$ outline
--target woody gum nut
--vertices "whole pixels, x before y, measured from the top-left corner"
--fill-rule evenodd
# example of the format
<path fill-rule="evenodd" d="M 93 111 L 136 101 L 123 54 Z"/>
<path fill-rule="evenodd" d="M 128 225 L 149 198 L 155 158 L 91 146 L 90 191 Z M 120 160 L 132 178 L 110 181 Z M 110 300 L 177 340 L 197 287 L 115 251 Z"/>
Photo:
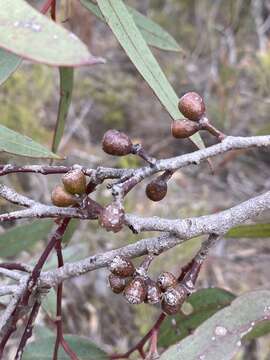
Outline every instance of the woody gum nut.
<path fill-rule="evenodd" d="M 64 185 L 66 191 L 67 191 L 72 194 L 78 194 L 80 195 L 86 192 L 86 177 L 83 172 L 79 169 L 75 169 L 68 172 L 62 176 L 62 181 Z"/>
<path fill-rule="evenodd" d="M 126 287 L 124 290 L 123 294 L 126 300 L 131 304 L 139 304 L 143 302 L 145 300 L 147 291 L 146 288 L 145 280 L 139 277 L 137 277 L 131 281 Z"/>
<path fill-rule="evenodd" d="M 150 200 L 155 201 L 155 202 L 160 201 L 166 196 L 167 192 L 167 184 L 164 180 L 157 178 L 149 183 L 146 187 L 146 189 L 145 191 L 147 196 Z"/>
<path fill-rule="evenodd" d="M 56 206 L 61 207 L 66 207 L 70 206 L 78 204 L 77 203 L 77 199 L 72 195 L 65 190 L 62 186 L 58 185 L 53 190 L 51 196 L 52 203 Z"/>
<path fill-rule="evenodd" d="M 173 286 L 177 283 L 177 279 L 176 278 L 172 273 L 168 272 L 163 272 L 158 276 L 157 283 L 161 290 L 162 291 L 167 291 L 165 290 Z"/>
<path fill-rule="evenodd" d="M 205 111 L 205 105 L 203 100 L 199 94 L 195 92 L 188 92 L 182 97 L 180 99 L 178 103 L 178 107 L 181 113 L 188 119 L 194 121 L 199 121 L 202 116 L 204 115 Z"/>
<path fill-rule="evenodd" d="M 118 232 L 122 229 L 124 221 L 124 212 L 122 208 L 121 208 L 116 204 L 111 204 L 107 206 L 101 211 L 101 212 L 99 216 L 99 221 L 100 225 L 106 229 L 107 231 Z"/>
<path fill-rule="evenodd" d="M 103 150 L 108 154 L 118 156 L 122 156 L 130 154 L 132 150 L 132 143 L 130 139 L 125 133 L 117 131 L 118 130 L 109 130 L 104 134 L 103 138 L 102 143 Z"/>
<path fill-rule="evenodd" d="M 150 280 L 147 283 L 147 289 L 146 302 L 150 304 L 155 304 L 160 302 L 161 296 L 162 295 L 160 290 L 158 286 L 154 281 Z"/>
<path fill-rule="evenodd" d="M 128 277 L 133 275 L 135 271 L 135 269 L 131 261 L 128 259 L 122 256 L 116 256 L 112 261 L 109 266 L 109 269 L 112 273 L 121 277 Z"/>
<path fill-rule="evenodd" d="M 185 119 L 183 120 L 174 120 L 171 125 L 171 131 L 172 135 L 176 138 L 186 138 L 191 136 L 195 134 L 199 129 L 199 128 L 198 124 L 193 121 Z"/>
<path fill-rule="evenodd" d="M 119 294 L 117 293 L 121 293 L 123 291 L 127 284 L 127 279 L 113 274 L 110 274 L 108 278 L 109 284 L 113 292 Z"/>

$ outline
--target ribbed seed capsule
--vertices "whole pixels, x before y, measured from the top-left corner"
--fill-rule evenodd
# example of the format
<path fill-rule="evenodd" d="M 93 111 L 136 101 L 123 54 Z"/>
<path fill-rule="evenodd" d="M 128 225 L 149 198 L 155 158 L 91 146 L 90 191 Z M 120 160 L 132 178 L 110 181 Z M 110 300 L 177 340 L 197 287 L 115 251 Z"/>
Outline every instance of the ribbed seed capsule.
<path fill-rule="evenodd" d="M 177 280 L 175 276 L 172 273 L 168 272 L 163 272 L 158 276 L 157 283 L 161 290 L 161 291 L 165 291 L 169 288 L 172 287 L 177 284 Z"/>
<path fill-rule="evenodd" d="M 116 130 L 109 130 L 104 134 L 103 138 L 102 143 L 103 150 L 108 154 L 117 156 L 121 156 L 130 154 L 132 150 L 132 143 L 129 137 L 129 136 L 122 132 L 120 132 Z"/>
<path fill-rule="evenodd" d="M 159 178 L 152 180 L 146 187 L 146 189 L 145 191 L 147 196 L 150 200 L 155 201 L 155 202 L 160 201 L 166 196 L 167 192 L 167 182 Z"/>
<path fill-rule="evenodd" d="M 205 111 L 205 105 L 203 100 L 199 94 L 195 92 L 189 92 L 180 98 L 180 99 L 178 103 L 178 107 L 181 113 L 188 119 L 194 121 L 199 121 L 202 116 L 204 115 Z"/>
<path fill-rule="evenodd" d="M 138 304 L 142 303 L 145 299 L 147 290 L 146 289 L 145 279 L 144 279 L 140 277 L 136 277 L 128 284 L 124 290 L 123 294 L 126 300 L 131 304 Z"/>
<path fill-rule="evenodd" d="M 128 277 L 133 275 L 135 271 L 135 270 L 134 266 L 130 260 L 124 257 L 119 255 L 120 256 L 116 256 L 112 261 L 109 266 L 109 270 L 114 274 L 121 277 Z"/>
<path fill-rule="evenodd" d="M 122 229 L 124 221 L 124 212 L 122 208 L 117 204 L 116 203 L 112 203 L 104 208 L 101 212 L 99 216 L 99 224 L 103 227 L 108 231 L 118 232 Z"/>
<path fill-rule="evenodd" d="M 191 136 L 195 134 L 199 129 L 199 127 L 197 123 L 190 120 L 185 119 L 183 120 L 174 120 L 171 125 L 171 131 L 172 135 L 176 138 L 186 138 Z"/>
<path fill-rule="evenodd" d="M 65 190 L 62 186 L 58 185 L 53 189 L 51 196 L 52 203 L 56 206 L 61 207 L 66 207 L 77 204 L 77 199 L 72 195 Z"/>
<path fill-rule="evenodd" d="M 146 283 L 147 288 L 147 292 L 145 302 L 149 303 L 150 304 L 155 304 L 160 302 L 161 296 L 162 295 L 160 290 L 157 284 L 153 280 L 149 279 L 148 279 Z"/>
<path fill-rule="evenodd" d="M 128 279 L 126 278 L 120 277 L 116 275 L 112 274 L 110 274 L 108 278 L 109 284 L 113 292 L 118 294 L 122 292 L 126 286 L 128 281 Z"/>
<path fill-rule="evenodd" d="M 81 195 L 81 194 L 85 193 L 86 187 L 86 177 L 83 172 L 79 169 L 75 169 L 68 172 L 62 176 L 62 181 L 64 185 L 66 191 L 67 191 L 72 194 L 77 194 Z"/>

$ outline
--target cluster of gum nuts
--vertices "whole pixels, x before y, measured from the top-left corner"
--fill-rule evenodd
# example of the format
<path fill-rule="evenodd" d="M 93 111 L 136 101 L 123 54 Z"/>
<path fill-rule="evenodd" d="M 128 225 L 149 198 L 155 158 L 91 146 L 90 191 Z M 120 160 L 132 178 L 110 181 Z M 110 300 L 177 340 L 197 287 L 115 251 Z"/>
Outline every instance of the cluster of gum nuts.
<path fill-rule="evenodd" d="M 189 291 L 183 286 L 179 284 L 175 276 L 169 272 L 164 272 L 159 275 L 156 282 L 147 275 L 147 271 L 142 267 L 136 269 L 130 260 L 122 256 L 116 256 L 110 264 L 109 269 L 111 273 L 108 278 L 109 284 L 113 292 L 118 294 L 122 293 L 124 298 L 131 304 L 140 304 L 144 302 L 150 304 L 161 304 L 162 311 L 168 315 L 172 315 L 177 313 L 186 299 Z"/>

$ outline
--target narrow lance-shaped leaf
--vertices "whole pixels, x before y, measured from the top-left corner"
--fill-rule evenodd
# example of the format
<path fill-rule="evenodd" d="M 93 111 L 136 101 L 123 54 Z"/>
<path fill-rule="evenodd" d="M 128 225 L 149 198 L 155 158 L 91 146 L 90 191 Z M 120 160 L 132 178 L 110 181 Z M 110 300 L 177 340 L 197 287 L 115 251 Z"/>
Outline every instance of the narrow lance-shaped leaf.
<path fill-rule="evenodd" d="M 0 48 L 3 48 L 24 58 L 34 61 L 54 66 L 78 66 L 94 64 L 104 62 L 104 59 L 92 57 L 87 48 L 75 35 L 49 19 L 30 6 L 25 0 L 6 0 L 1 2 L 0 21 Z"/>
<path fill-rule="evenodd" d="M 22 135 L 4 126 L 0 125 L 0 152 L 5 152 L 13 154 L 20 156 L 35 158 L 60 159 L 62 158 L 47 149 L 43 146 L 37 143 L 30 138 Z"/>
<path fill-rule="evenodd" d="M 237 238 L 269 238 L 270 236 L 270 224 L 253 224 L 251 225 L 242 225 L 232 228 L 226 235 L 226 237 Z"/>
<path fill-rule="evenodd" d="M 143 37 L 148 44 L 148 45 L 153 46 L 160 49 L 168 51 L 174 51 L 178 52 L 182 50 L 173 37 L 165 30 L 159 25 L 155 22 L 142 14 L 135 9 L 129 6 L 127 6 L 128 11 L 130 12 Z M 99 8 L 96 4 L 92 3 L 91 0 L 80 0 L 81 3 L 99 19 L 105 23 L 106 21 Z"/>
<path fill-rule="evenodd" d="M 226 307 L 218 312 L 196 329 L 194 333 L 170 348 L 161 355 L 160 360 L 177 360 L 181 359 L 196 360 L 214 360 L 218 359 L 227 360 L 231 360 L 241 347 L 243 338 L 252 331 L 257 324 L 270 320 L 270 291 L 262 290 L 248 293 L 241 296 L 232 302 L 230 306 Z"/>
<path fill-rule="evenodd" d="M 159 65 L 145 41 L 136 25 L 131 14 L 130 14 L 122 0 L 96 0 L 108 24 L 129 57 L 138 70 L 147 82 L 170 115 L 174 120 L 181 118 L 181 115 L 178 108 L 178 97 Z M 191 139 L 199 148 L 203 147 L 203 141 L 198 133 L 192 136 Z"/>
<path fill-rule="evenodd" d="M 55 128 L 53 142 L 52 147 L 52 151 L 55 152 L 57 151 L 59 144 L 63 135 L 64 131 L 65 124 L 69 108 L 71 102 L 73 86 L 74 72 L 73 68 L 59 67 L 60 79 L 60 99 L 58 107 L 57 123 Z"/>
<path fill-rule="evenodd" d="M 22 60 L 21 58 L 5 50 L 0 48 L 0 85 L 2 85 L 9 77 L 16 70 L 20 64 Z"/>

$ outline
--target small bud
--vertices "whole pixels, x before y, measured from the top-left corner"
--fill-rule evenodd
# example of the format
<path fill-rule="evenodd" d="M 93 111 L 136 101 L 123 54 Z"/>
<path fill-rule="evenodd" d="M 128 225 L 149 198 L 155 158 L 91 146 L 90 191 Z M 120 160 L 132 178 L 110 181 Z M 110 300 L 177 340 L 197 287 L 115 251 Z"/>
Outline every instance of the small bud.
<path fill-rule="evenodd" d="M 66 191 L 72 194 L 77 194 L 81 195 L 81 194 L 85 193 L 86 187 L 86 178 L 83 172 L 79 169 L 75 169 L 68 172 L 62 176 L 62 181 L 64 185 Z"/>
<path fill-rule="evenodd" d="M 144 279 L 140 277 L 135 277 L 126 287 L 124 290 L 123 294 L 127 301 L 131 304 L 139 304 L 143 302 L 145 300 L 146 296 L 146 284 Z"/>
<path fill-rule="evenodd" d="M 135 271 L 135 269 L 132 262 L 128 259 L 122 256 L 115 256 L 115 257 L 112 261 L 109 266 L 109 270 L 114 274 L 121 277 L 128 277 L 133 275 Z"/>
<path fill-rule="evenodd" d="M 105 153 L 112 155 L 121 156 L 130 154 L 132 150 L 132 143 L 130 139 L 125 133 L 117 131 L 118 130 L 109 130 L 103 135 L 102 146 Z"/>
<path fill-rule="evenodd" d="M 126 278 L 120 277 L 116 275 L 112 274 L 110 274 L 108 278 L 109 284 L 113 292 L 118 294 L 122 292 L 126 286 L 128 281 Z"/>
<path fill-rule="evenodd" d="M 166 196 L 167 192 L 167 185 L 166 181 L 163 180 L 158 177 L 152 181 L 146 186 L 146 190 L 145 191 L 147 196 L 150 200 L 155 201 L 155 202 L 160 201 Z"/>
<path fill-rule="evenodd" d="M 153 280 L 149 279 L 148 279 L 146 283 L 147 285 L 147 292 L 145 301 L 150 304 L 155 304 L 160 302 L 161 296 L 161 292 L 157 284 Z"/>
<path fill-rule="evenodd" d="M 165 291 L 169 288 L 174 286 L 177 284 L 177 280 L 175 276 L 172 273 L 168 272 L 163 272 L 158 276 L 157 283 L 161 291 Z"/>
<path fill-rule="evenodd" d="M 199 121 L 202 116 L 204 115 L 205 111 L 205 105 L 203 100 L 200 95 L 195 92 L 188 92 L 182 97 L 180 99 L 178 103 L 178 107 L 181 113 L 188 119 L 194 121 Z"/>
<path fill-rule="evenodd" d="M 163 311 L 167 314 L 170 315 L 176 314 L 180 309 L 182 305 L 186 299 L 187 295 L 187 290 L 182 287 L 183 286 L 177 285 L 174 287 L 172 287 L 166 290 L 163 297 L 162 306 Z"/>
<path fill-rule="evenodd" d="M 108 231 L 118 232 L 122 229 L 124 221 L 124 212 L 122 208 L 117 204 L 116 203 L 112 203 L 104 208 L 101 212 L 99 216 L 99 224 L 103 227 Z"/>
<path fill-rule="evenodd" d="M 66 207 L 77 204 L 77 200 L 76 197 L 75 197 L 66 191 L 62 186 L 58 185 L 53 190 L 51 196 L 52 203 L 56 206 L 61 207 Z"/>
<path fill-rule="evenodd" d="M 199 128 L 198 124 L 192 121 L 185 119 L 183 120 L 174 120 L 171 125 L 171 131 L 172 135 L 176 138 L 186 138 L 191 136 L 196 133 L 199 129 Z"/>

